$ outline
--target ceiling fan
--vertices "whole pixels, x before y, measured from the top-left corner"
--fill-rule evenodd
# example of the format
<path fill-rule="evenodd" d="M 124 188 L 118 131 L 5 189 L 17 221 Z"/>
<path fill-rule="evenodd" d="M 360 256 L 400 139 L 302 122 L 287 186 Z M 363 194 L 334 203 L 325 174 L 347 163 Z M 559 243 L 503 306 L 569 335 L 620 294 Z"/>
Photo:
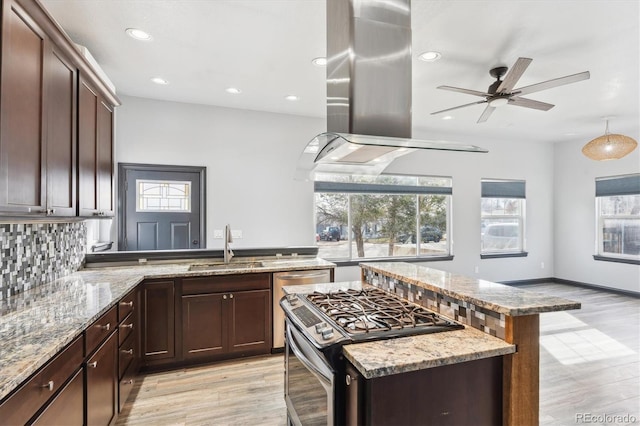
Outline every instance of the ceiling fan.
<path fill-rule="evenodd" d="M 589 71 L 578 73 L 515 89 L 514 87 L 532 61 L 532 59 L 519 57 L 507 74 L 508 67 L 499 67 L 493 68 L 489 72 L 492 77 L 496 78 L 495 82 L 491 84 L 486 92 L 466 89 L 449 86 L 440 86 L 436 88 L 468 94 L 485 98 L 483 100 L 431 113 L 431 115 L 438 114 L 478 104 L 488 104 L 476 123 L 486 122 L 497 106 L 512 105 L 546 111 L 554 107 L 555 105 L 521 97 L 524 95 L 588 79 L 590 75 Z M 505 76 L 504 80 L 500 79 Z"/>

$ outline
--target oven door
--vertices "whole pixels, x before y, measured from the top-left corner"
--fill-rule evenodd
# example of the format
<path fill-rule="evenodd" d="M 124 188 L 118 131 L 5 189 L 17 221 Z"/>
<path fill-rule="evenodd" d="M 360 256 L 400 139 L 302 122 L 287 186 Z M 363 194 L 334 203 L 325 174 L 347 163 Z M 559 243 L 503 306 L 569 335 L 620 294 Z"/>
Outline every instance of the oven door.
<path fill-rule="evenodd" d="M 334 372 L 327 363 L 323 354 L 314 347 L 294 326 L 287 318 L 286 325 L 285 362 L 285 398 L 289 422 L 295 425 L 311 426 L 316 425 L 334 425 Z"/>

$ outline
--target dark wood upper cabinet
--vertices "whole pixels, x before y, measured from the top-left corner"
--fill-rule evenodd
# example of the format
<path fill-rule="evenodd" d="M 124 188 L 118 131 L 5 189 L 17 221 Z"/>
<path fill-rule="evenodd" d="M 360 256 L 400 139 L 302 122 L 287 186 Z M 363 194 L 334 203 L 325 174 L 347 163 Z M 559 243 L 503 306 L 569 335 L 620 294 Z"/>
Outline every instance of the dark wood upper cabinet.
<path fill-rule="evenodd" d="M 119 101 L 59 27 L 36 0 L 1 0 L 0 101 L 0 214 L 14 216 L 114 216 L 114 203 L 113 110 Z M 86 90 L 89 86 L 94 99 L 90 100 Z"/>
<path fill-rule="evenodd" d="M 113 108 L 85 79 L 79 78 L 78 141 L 78 216 L 102 217 L 114 215 L 114 189 L 113 185 L 114 171 L 113 144 Z"/>

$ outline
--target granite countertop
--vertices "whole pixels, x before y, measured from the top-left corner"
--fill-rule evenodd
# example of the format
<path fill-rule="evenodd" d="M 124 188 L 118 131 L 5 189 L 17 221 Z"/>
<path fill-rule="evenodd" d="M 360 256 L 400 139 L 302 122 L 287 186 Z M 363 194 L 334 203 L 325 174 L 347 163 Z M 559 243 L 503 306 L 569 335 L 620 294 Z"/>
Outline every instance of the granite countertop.
<path fill-rule="evenodd" d="M 426 267 L 411 263 L 389 262 L 374 262 L 372 263 L 360 263 L 361 267 L 404 282 L 411 284 L 448 296 L 471 303 L 477 306 L 510 316 L 518 316 L 565 310 L 580 309 L 581 304 L 575 301 L 525 290 L 506 285 Z"/>
<path fill-rule="evenodd" d="M 220 270 L 210 270 L 188 271 L 191 264 L 208 262 L 204 260 L 174 264 L 151 264 L 136 266 L 93 268 L 80 270 L 64 278 L 36 287 L 4 300 L 0 300 L 0 385 L 0 400 L 50 359 L 144 279 L 195 276 L 222 275 L 327 268 L 333 268 L 336 264 L 315 258 L 301 259 L 261 259 L 265 266 L 251 268 L 231 267 Z M 239 258 L 240 263 L 248 260 Z"/>
<path fill-rule="evenodd" d="M 469 361 L 515 353 L 517 347 L 498 338 L 465 325 L 465 329 L 435 333 L 345 345 L 343 349 L 344 355 L 364 377 L 368 379 Z M 368 287 L 373 287 L 358 281 L 290 286 L 282 287 L 285 293 L 307 294 L 316 291 L 324 292 L 353 289 L 358 290 Z"/>

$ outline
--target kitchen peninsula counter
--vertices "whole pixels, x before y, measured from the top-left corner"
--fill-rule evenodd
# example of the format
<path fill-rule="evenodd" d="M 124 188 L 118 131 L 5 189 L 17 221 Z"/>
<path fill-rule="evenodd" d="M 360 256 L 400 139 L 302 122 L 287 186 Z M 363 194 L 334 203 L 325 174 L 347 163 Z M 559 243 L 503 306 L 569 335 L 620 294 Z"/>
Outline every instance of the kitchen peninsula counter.
<path fill-rule="evenodd" d="M 262 262 L 260 266 L 248 267 L 242 266 L 219 269 L 189 271 L 191 265 L 212 262 L 205 259 L 167 264 L 154 264 L 82 269 L 66 277 L 27 290 L 21 293 L 0 301 L 0 391 L 0 400 L 35 372 L 123 297 L 145 279 L 188 277 L 307 270 L 336 267 L 333 263 L 317 258 L 302 258 L 292 259 L 274 258 L 270 259 L 249 259 L 254 262 Z"/>
<path fill-rule="evenodd" d="M 344 355 L 365 378 L 369 379 L 465 362 L 514 353 L 516 350 L 515 346 L 497 338 L 469 327 L 463 329 L 430 334 L 426 334 L 345 345 L 342 349 Z M 307 294 L 315 291 L 324 292 L 343 290 L 359 290 L 369 287 L 373 287 L 358 281 L 323 284 L 300 285 L 282 288 L 286 293 Z"/>

